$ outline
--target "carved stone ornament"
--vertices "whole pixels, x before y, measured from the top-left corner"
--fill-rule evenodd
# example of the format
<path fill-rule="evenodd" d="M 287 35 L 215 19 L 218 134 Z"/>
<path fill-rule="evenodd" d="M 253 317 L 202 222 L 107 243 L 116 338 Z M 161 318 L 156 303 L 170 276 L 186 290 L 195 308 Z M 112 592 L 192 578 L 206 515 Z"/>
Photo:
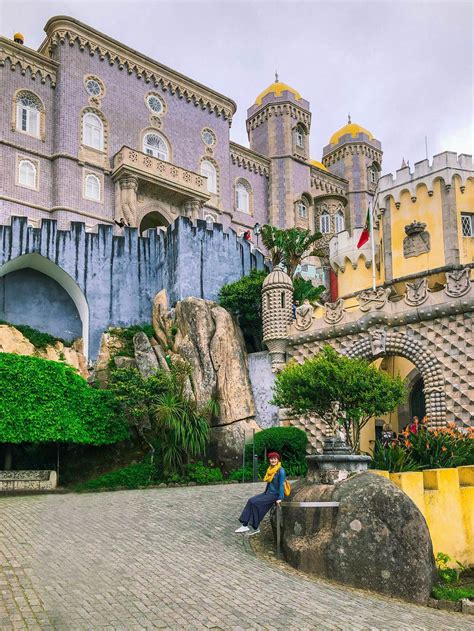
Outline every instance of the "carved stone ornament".
<path fill-rule="evenodd" d="M 335 324 L 343 318 L 344 314 L 344 301 L 341 297 L 337 301 L 333 302 L 329 302 L 325 304 L 325 310 L 324 319 L 327 323 L 331 324 Z"/>
<path fill-rule="evenodd" d="M 423 304 L 428 298 L 428 281 L 425 277 L 424 279 L 414 281 L 412 284 L 407 282 L 406 286 L 405 301 L 407 305 L 413 306 L 417 306 Z"/>
<path fill-rule="evenodd" d="M 447 282 L 445 291 L 448 296 L 455 297 L 459 297 L 464 295 L 470 291 L 470 268 L 465 268 L 461 270 L 456 270 L 446 273 L 446 278 Z"/>
<path fill-rule="evenodd" d="M 387 331 L 384 329 L 378 329 L 371 332 L 370 337 L 371 349 L 373 357 L 377 357 L 385 354 L 386 349 L 386 345 Z"/>
<path fill-rule="evenodd" d="M 414 221 L 406 226 L 405 227 L 406 237 L 404 238 L 403 245 L 403 253 L 405 258 L 414 257 L 430 251 L 430 236 L 429 232 L 425 230 L 426 224 L 418 221 Z"/>
<path fill-rule="evenodd" d="M 298 330 L 304 330 L 308 329 L 311 325 L 313 317 L 313 307 L 306 298 L 303 304 L 297 307 L 295 312 L 296 316 L 296 320 L 295 325 Z"/>
<path fill-rule="evenodd" d="M 366 290 L 360 293 L 357 297 L 360 306 L 360 310 L 364 312 L 370 311 L 372 309 L 382 309 L 386 305 L 390 291 L 391 290 L 380 287 L 374 290 L 372 289 Z"/>

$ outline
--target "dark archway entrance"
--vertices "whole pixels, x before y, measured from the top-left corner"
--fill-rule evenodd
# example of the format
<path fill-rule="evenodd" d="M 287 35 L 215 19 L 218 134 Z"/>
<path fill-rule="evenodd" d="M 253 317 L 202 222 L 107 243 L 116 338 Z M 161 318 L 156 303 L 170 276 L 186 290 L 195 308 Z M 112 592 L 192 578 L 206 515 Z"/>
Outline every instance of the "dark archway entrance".
<path fill-rule="evenodd" d="M 155 228 L 165 228 L 169 225 L 169 221 L 160 213 L 156 211 L 148 213 L 144 216 L 140 223 L 139 230 L 141 235 L 148 230 Z"/>
<path fill-rule="evenodd" d="M 426 410 L 425 399 L 423 389 L 423 380 L 420 376 L 415 383 L 410 393 L 410 412 L 411 420 L 415 415 L 421 420 L 426 414 Z"/>

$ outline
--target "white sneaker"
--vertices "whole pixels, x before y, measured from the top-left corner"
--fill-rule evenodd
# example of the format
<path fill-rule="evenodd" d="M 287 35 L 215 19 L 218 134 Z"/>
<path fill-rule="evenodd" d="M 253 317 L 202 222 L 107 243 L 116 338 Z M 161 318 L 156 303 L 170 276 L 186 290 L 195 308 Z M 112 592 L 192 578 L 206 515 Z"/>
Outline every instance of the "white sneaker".
<path fill-rule="evenodd" d="M 252 536 L 260 533 L 260 529 L 258 527 L 258 529 L 253 531 L 248 534 L 248 536 Z"/>
<path fill-rule="evenodd" d="M 235 533 L 244 533 L 249 531 L 250 530 L 248 526 L 241 525 L 237 530 L 236 528 Z"/>

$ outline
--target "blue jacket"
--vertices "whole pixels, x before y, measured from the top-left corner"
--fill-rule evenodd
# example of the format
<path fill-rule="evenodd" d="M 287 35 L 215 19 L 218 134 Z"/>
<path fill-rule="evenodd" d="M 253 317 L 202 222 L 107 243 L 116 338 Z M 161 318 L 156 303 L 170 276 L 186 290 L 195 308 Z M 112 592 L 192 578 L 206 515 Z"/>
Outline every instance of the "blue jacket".
<path fill-rule="evenodd" d="M 286 478 L 286 473 L 283 467 L 280 467 L 277 473 L 271 482 L 266 485 L 265 493 L 273 493 L 278 494 L 278 499 L 283 501 L 284 497 L 284 482 Z"/>

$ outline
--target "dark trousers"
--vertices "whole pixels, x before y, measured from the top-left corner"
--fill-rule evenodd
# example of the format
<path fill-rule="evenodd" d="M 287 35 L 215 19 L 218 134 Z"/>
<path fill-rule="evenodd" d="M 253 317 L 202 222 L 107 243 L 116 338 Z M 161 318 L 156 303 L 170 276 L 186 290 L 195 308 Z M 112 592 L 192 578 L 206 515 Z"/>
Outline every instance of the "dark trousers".
<path fill-rule="evenodd" d="M 239 519 L 239 521 L 246 527 L 249 523 L 255 529 L 257 529 L 260 523 L 266 514 L 278 499 L 278 493 L 267 492 L 269 493 L 262 493 L 249 499 Z"/>

